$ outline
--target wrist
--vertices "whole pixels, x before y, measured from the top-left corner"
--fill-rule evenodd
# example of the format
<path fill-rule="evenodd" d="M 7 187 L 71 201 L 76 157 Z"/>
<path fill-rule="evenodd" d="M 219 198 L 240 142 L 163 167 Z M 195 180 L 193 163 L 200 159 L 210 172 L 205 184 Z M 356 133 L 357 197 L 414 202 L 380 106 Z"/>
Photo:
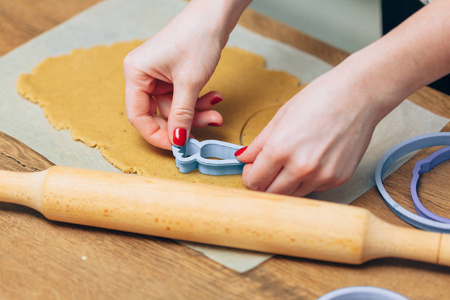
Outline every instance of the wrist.
<path fill-rule="evenodd" d="M 236 25 L 241 15 L 245 9 L 251 2 L 253 0 L 191 0 L 186 9 L 195 11 L 197 16 L 202 19 L 200 21 L 205 31 L 210 35 L 220 40 L 222 48 L 224 47 L 230 34 Z"/>

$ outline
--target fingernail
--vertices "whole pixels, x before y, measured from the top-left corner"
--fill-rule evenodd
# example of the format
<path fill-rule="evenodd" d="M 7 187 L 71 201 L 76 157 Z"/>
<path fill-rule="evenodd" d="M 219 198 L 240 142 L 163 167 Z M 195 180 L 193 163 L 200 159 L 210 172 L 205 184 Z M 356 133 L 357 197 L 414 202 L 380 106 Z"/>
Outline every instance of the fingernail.
<path fill-rule="evenodd" d="M 176 128 L 173 133 L 173 141 L 176 146 L 184 146 L 186 142 L 187 133 L 186 129 L 182 128 Z"/>
<path fill-rule="evenodd" d="M 218 123 L 210 123 L 207 125 L 212 126 L 219 127 L 222 125 Z"/>
<path fill-rule="evenodd" d="M 223 99 L 219 97 L 215 97 L 211 102 L 211 105 L 214 105 L 222 101 Z"/>
<path fill-rule="evenodd" d="M 241 155 L 247 148 L 249 146 L 246 146 L 236 151 L 234 155 L 237 156 Z"/>

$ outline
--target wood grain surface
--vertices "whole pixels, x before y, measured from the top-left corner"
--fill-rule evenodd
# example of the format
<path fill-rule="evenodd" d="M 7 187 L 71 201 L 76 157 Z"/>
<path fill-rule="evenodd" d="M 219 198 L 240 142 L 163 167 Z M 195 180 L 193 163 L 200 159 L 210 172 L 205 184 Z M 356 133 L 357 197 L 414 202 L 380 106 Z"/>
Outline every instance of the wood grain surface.
<path fill-rule="evenodd" d="M 314 299 L 334 289 L 350 286 L 369 285 L 391 289 L 412 299 L 446 299 L 449 291 L 450 269 L 429 264 L 396 259 L 381 259 L 358 266 L 352 266 L 279 256 L 274 257 L 251 271 L 241 274 L 232 271 L 210 260 L 199 253 L 171 240 L 48 221 L 32 209 L 10 204 L 0 203 L 0 224 L 2 228 L 0 242 L 0 299 L 276 299 Z M 53 0 L 32 1 L 18 0 L 14 1 L 0 0 L 0 56 L 97 2 L 96 0 L 71 1 Z M 336 65 L 345 58 L 347 54 L 303 34 L 278 22 L 248 10 L 241 19 L 241 24 L 256 32 L 292 45 Z M 449 217 L 450 204 L 446 202 L 450 193 L 450 160 L 421 177 L 419 194 L 426 206 L 434 212 Z M 0 133 L 0 169 L 19 171 L 36 171 L 48 168 L 52 163 L 19 141 Z M 424 150 L 384 181 L 388 190 L 398 202 L 412 210 L 408 187 L 415 160 L 426 157 L 433 149 Z M 410 97 L 414 102 L 442 116 L 450 117 L 450 98 L 429 88 L 423 88 Z M 374 214 L 391 223 L 409 227 L 388 209 L 376 190 L 372 189 L 351 204 L 370 209 Z"/>

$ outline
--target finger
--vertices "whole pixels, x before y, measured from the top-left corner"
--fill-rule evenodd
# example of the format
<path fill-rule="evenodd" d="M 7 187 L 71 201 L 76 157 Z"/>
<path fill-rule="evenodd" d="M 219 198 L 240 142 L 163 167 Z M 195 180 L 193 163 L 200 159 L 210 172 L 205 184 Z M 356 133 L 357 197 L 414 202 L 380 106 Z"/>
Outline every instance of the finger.
<path fill-rule="evenodd" d="M 173 84 L 165 82 L 166 81 L 156 80 L 155 88 L 154 89 L 152 93 L 153 96 L 157 96 L 173 92 Z"/>
<path fill-rule="evenodd" d="M 327 163 L 320 171 L 313 174 L 313 178 L 317 181 L 315 186 L 316 186 L 313 192 L 321 192 L 329 190 L 344 184 L 350 180 L 356 168 L 357 164 L 346 164 L 351 168 L 340 168 L 334 163 Z"/>
<path fill-rule="evenodd" d="M 166 127 L 167 129 L 167 124 L 165 120 L 164 120 L 158 116 L 142 116 L 138 118 L 133 122 L 134 126 L 146 141 L 152 145 L 167 150 L 171 150 L 172 146 L 168 137 Z M 152 131 L 152 127 L 155 122 L 159 128 L 157 131 Z"/>
<path fill-rule="evenodd" d="M 169 115 L 172 103 L 173 94 L 171 93 L 166 93 L 168 94 L 157 95 L 159 96 L 154 96 L 154 98 L 158 107 L 160 114 L 163 118 L 167 119 Z"/>
<path fill-rule="evenodd" d="M 166 121 L 162 119 L 156 115 L 146 114 L 142 114 L 130 119 L 131 123 L 143 137 L 146 141 L 155 146 L 161 148 L 169 150 L 171 149 L 171 145 L 167 134 L 166 127 L 167 129 Z M 157 106 L 151 98 L 149 102 L 154 104 L 151 106 Z"/>
<path fill-rule="evenodd" d="M 125 90 L 125 97 L 127 113 L 127 116 L 132 119 L 138 116 L 146 114 L 156 114 L 156 106 L 151 106 L 150 99 L 151 99 L 150 95 L 153 91 L 157 82 L 151 77 L 144 73 L 136 72 L 125 72 L 125 79 L 126 83 Z"/>
<path fill-rule="evenodd" d="M 245 163 L 242 174 L 243 177 L 246 176 L 246 175 L 251 169 L 253 165 L 253 163 L 247 163 L 246 165 Z"/>
<path fill-rule="evenodd" d="M 208 111 L 216 104 L 222 100 L 220 93 L 216 92 L 211 92 L 199 98 L 196 103 L 195 112 L 202 111 Z M 158 106 L 161 116 L 167 119 L 170 112 L 173 97 L 173 93 L 169 92 L 170 93 L 159 95 L 154 97 Z M 206 125 L 200 126 L 193 125 L 196 127 L 202 127 L 206 126 L 210 123 L 223 124 L 223 119 L 219 113 L 215 112 L 213 117 L 203 122 Z M 196 118 L 194 117 L 194 123 Z"/>
<path fill-rule="evenodd" d="M 266 192 L 281 194 L 290 195 L 294 193 L 300 186 L 301 182 L 296 174 L 294 174 L 287 168 L 283 168 L 278 175 L 272 182 L 266 190 Z"/>
<path fill-rule="evenodd" d="M 165 129 L 165 122 L 157 116 L 157 105 L 149 95 L 153 91 L 155 84 L 154 79 L 142 73 L 132 74 L 128 70 L 125 74 L 126 83 L 125 92 L 127 117 L 130 122 L 149 143 L 155 146 L 166 149 L 170 149 L 171 145 Z"/>
<path fill-rule="evenodd" d="M 298 188 L 292 195 L 296 196 L 301 197 L 305 196 L 311 193 L 316 190 L 317 186 L 317 185 L 313 183 L 303 182 L 302 182 Z"/>
<path fill-rule="evenodd" d="M 213 126 L 220 127 L 223 123 L 223 119 L 222 115 L 218 112 L 213 110 L 201 111 L 194 111 L 194 118 L 192 124 L 193 127 L 200 127 Z M 157 103 L 160 113 L 162 117 L 167 119 L 169 115 L 172 103 L 172 93 L 168 93 L 170 94 L 166 94 L 154 97 Z M 210 99 L 207 100 L 210 101 Z"/>
<path fill-rule="evenodd" d="M 197 100 L 196 107 L 195 105 L 196 110 L 201 111 L 209 110 L 216 104 L 222 101 L 223 99 L 222 95 L 218 92 L 217 91 L 213 91 L 204 95 Z"/>
<path fill-rule="evenodd" d="M 245 185 L 249 188 L 253 190 L 260 191 L 265 191 L 276 177 L 279 173 L 282 168 L 283 164 L 279 164 L 268 155 L 267 155 L 265 150 L 258 155 L 250 168 L 243 175 L 243 181 Z"/>
<path fill-rule="evenodd" d="M 207 110 L 209 111 L 205 111 L 195 112 L 195 113 L 193 121 L 192 126 L 197 127 L 204 127 L 209 126 L 218 127 L 222 126 L 223 122 L 223 118 L 222 116 L 219 112 L 212 110 Z"/>
<path fill-rule="evenodd" d="M 316 192 L 321 192 L 330 190 L 341 185 L 345 183 L 347 181 L 335 182 L 333 181 L 319 186 L 313 191 Z"/>
<path fill-rule="evenodd" d="M 195 105 L 198 97 L 199 89 L 187 84 L 175 84 L 174 89 L 173 101 L 168 118 L 168 131 L 172 144 L 179 146 L 184 146 L 189 135 L 195 112 Z"/>
<path fill-rule="evenodd" d="M 262 150 L 265 143 L 265 138 L 264 129 L 250 144 L 250 145 L 242 148 L 235 152 L 235 155 L 237 159 L 241 162 L 246 163 L 246 164 L 254 162 L 257 156 Z"/>

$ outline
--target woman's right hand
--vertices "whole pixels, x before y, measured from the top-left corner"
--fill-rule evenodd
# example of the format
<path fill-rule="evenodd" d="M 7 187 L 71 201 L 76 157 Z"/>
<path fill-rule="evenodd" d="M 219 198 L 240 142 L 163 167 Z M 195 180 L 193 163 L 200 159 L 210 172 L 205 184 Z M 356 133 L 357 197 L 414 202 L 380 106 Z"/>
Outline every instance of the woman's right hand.
<path fill-rule="evenodd" d="M 219 126 L 223 123 L 223 118 L 218 112 L 211 109 L 214 104 L 222 100 L 221 95 L 215 91 L 198 98 L 200 92 L 212 75 L 218 63 L 221 51 L 225 45 L 229 34 L 234 27 L 240 14 L 246 6 L 238 0 L 228 1 L 194 0 L 189 3 L 171 22 L 160 31 L 127 55 L 124 62 L 124 69 L 126 85 L 125 92 L 127 115 L 129 120 L 145 139 L 151 144 L 160 148 L 171 149 L 171 145 L 183 146 L 190 134 L 191 126 L 202 127 L 210 125 Z"/>

